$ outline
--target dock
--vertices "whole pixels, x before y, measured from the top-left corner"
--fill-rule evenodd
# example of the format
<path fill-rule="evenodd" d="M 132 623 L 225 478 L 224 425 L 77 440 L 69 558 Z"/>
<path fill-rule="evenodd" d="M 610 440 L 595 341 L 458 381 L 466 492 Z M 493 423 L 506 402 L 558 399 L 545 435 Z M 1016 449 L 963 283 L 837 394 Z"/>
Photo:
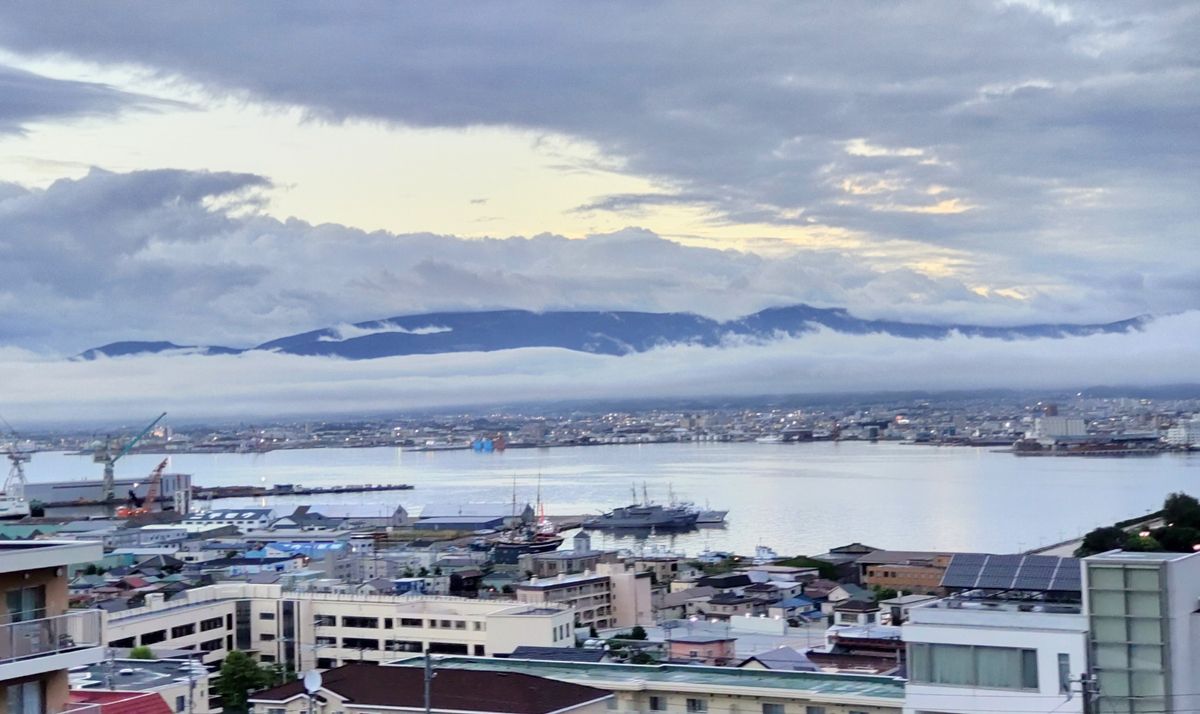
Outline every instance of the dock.
<path fill-rule="evenodd" d="M 311 496 L 332 495 L 412 490 L 415 486 L 408 484 L 350 484 L 324 487 L 320 486 L 308 487 L 285 485 L 278 485 L 270 487 L 254 486 L 236 486 L 192 487 L 192 500 L 217 500 L 231 498 L 263 498 L 293 496 Z"/>

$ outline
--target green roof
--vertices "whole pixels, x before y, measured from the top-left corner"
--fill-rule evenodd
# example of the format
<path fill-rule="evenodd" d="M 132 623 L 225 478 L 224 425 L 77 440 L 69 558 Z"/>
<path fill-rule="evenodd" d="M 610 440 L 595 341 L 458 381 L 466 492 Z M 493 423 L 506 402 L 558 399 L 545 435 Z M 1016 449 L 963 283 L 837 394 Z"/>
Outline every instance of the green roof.
<path fill-rule="evenodd" d="M 603 688 L 603 682 L 675 683 L 718 687 L 722 686 L 790 690 L 798 694 L 832 697 L 875 697 L 892 700 L 904 700 L 904 679 L 886 676 L 766 670 L 686 665 L 639 665 L 526 660 L 502 658 L 440 656 L 435 658 L 435 668 L 454 668 L 521 673 L 568 681 Z M 388 664 L 404 666 L 424 666 L 424 657 L 412 657 L 393 661 Z"/>

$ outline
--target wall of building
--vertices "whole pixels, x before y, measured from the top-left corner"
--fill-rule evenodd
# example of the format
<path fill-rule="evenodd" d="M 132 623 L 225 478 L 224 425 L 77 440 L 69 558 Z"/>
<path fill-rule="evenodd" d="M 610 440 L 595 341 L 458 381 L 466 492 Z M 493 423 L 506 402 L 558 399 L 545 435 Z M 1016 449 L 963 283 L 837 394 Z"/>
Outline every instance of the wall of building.
<path fill-rule="evenodd" d="M 326 668 L 354 661 L 389 661 L 409 652 L 435 651 L 450 654 L 488 655 L 510 652 L 521 644 L 544 646 L 574 646 L 573 612 L 562 608 L 546 608 L 527 615 L 529 608 L 510 601 L 494 601 L 432 596 L 408 597 L 283 591 L 279 586 L 228 583 L 187 591 L 184 598 L 167 603 L 149 597 L 145 607 L 109 615 L 106 635 L 111 646 L 146 644 L 165 649 L 206 649 L 205 664 L 217 663 L 232 649 L 251 651 L 262 661 L 282 664 L 299 672 L 313 667 Z M 221 623 L 212 630 L 202 630 L 203 622 Z"/>
<path fill-rule="evenodd" d="M 66 567 L 53 567 L 19 572 L 0 573 L 0 618 L 6 621 L 9 614 L 5 594 L 11 590 L 29 587 L 45 586 L 45 604 L 46 616 L 54 616 L 64 613 L 68 606 L 68 585 L 65 577 Z"/>
<path fill-rule="evenodd" d="M 1003 710 L 1016 713 L 1046 712 L 1051 707 L 1058 714 L 1082 713 L 1082 698 L 1077 695 L 1070 700 L 1061 692 L 1058 654 L 1068 655 L 1070 669 L 1076 677 L 1087 668 L 1087 619 L 1081 614 L 1059 614 L 1008 612 L 970 612 L 913 608 L 910 621 L 902 627 L 904 641 L 911 647 L 913 643 L 964 645 L 1028 649 L 1037 651 L 1038 690 L 1034 691 L 989 689 L 980 687 L 922 684 L 910 680 L 906 688 L 905 713 L 927 712 L 931 713 L 972 711 L 980 708 L 979 702 L 988 695 L 1003 694 Z"/>

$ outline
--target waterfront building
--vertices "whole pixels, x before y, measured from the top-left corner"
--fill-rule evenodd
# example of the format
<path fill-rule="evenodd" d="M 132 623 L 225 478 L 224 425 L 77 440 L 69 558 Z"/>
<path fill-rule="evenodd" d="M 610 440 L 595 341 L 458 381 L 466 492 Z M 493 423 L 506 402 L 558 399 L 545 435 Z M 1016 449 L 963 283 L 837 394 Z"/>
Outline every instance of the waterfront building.
<path fill-rule="evenodd" d="M 865 587 L 889 589 L 905 593 L 934 594 L 945 594 L 940 589 L 940 582 L 955 553 L 912 551 L 892 551 L 880 550 L 862 555 L 856 562 L 859 569 L 859 583 Z"/>
<path fill-rule="evenodd" d="M 895 677 L 796 671 L 773 671 L 765 669 L 690 665 L 641 665 L 463 657 L 436 657 L 434 667 L 440 673 L 456 669 L 526 674 L 596 687 L 613 693 L 616 700 L 607 710 L 619 714 L 811 714 L 900 714 L 904 705 L 904 680 Z M 422 657 L 397 660 L 386 666 L 419 668 L 425 664 Z"/>
<path fill-rule="evenodd" d="M 75 563 L 99 560 L 103 555 L 101 543 L 61 541 L 13 541 L 0 543 L 0 646 L 0 710 L 8 714 L 58 714 L 66 709 L 69 697 L 68 669 L 97 663 L 104 657 L 103 620 L 100 610 L 68 610 L 68 592 L 67 567 Z"/>
<path fill-rule="evenodd" d="M 434 596 L 405 596 L 287 591 L 281 586 L 230 582 L 185 590 L 168 601 L 160 594 L 147 594 L 144 606 L 109 613 L 107 627 L 108 643 L 114 647 L 152 646 L 173 649 L 193 649 L 203 652 L 204 664 L 217 664 L 235 648 L 255 655 L 261 663 L 280 663 L 290 670 L 325 669 L 355 661 L 380 662 L 395 658 L 400 651 L 484 655 L 509 652 L 521 645 L 564 647 L 575 645 L 573 611 L 552 603 L 533 604 Z"/>
<path fill-rule="evenodd" d="M 1197 638 L 1197 604 L 1200 600 L 1200 553 L 1150 553 L 1113 551 L 1084 559 L 1085 612 L 1091 632 L 1091 656 L 1098 689 L 1097 710 L 1117 714 L 1136 712 L 1194 712 L 1197 705 L 1197 685 L 1200 681 L 1200 642 Z"/>

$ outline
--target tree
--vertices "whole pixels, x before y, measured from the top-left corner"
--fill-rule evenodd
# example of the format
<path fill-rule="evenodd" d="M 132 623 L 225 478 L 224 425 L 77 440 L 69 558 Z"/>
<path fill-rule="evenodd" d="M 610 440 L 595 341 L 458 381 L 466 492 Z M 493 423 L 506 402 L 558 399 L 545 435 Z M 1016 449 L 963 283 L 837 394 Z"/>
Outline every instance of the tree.
<path fill-rule="evenodd" d="M 643 665 L 656 664 L 657 660 L 647 652 L 642 651 L 638 651 L 629 658 L 628 663 L 636 665 Z"/>
<path fill-rule="evenodd" d="M 271 681 L 271 673 L 258 664 L 245 652 L 234 650 L 227 655 L 220 669 L 220 677 L 216 685 L 221 696 L 225 712 L 245 712 L 248 695 L 269 685 Z"/>
<path fill-rule="evenodd" d="M 417 573 L 418 577 L 425 578 L 429 576 L 428 568 L 422 566 Z"/>
<path fill-rule="evenodd" d="M 1177 527 L 1200 528 L 1200 501 L 1193 497 L 1181 492 L 1176 492 L 1169 495 L 1164 502 L 1163 517 L 1169 527 Z"/>
<path fill-rule="evenodd" d="M 1134 551 L 1155 552 L 1162 551 L 1163 547 L 1161 543 L 1151 535 L 1142 536 L 1138 535 L 1130 538 L 1127 542 L 1124 549 L 1127 551 Z"/>
<path fill-rule="evenodd" d="M 99 572 L 98 566 L 94 563 L 89 563 L 83 572 L 87 575 L 97 575 Z"/>
<path fill-rule="evenodd" d="M 151 660 L 155 659 L 153 652 L 149 646 L 142 645 L 132 648 L 128 656 L 130 659 L 147 660 Z"/>
<path fill-rule="evenodd" d="M 1200 544 L 1200 530 L 1192 527 L 1182 526 L 1171 526 L 1157 529 L 1153 531 L 1153 536 L 1162 546 L 1166 551 L 1187 553 L 1194 552 L 1196 544 Z"/>
<path fill-rule="evenodd" d="M 1121 528 L 1114 526 L 1097 528 L 1086 534 L 1080 546 L 1075 553 L 1076 557 L 1083 557 L 1111 550 L 1125 548 L 1129 538 L 1129 534 Z"/>
<path fill-rule="evenodd" d="M 640 625 L 635 625 L 628 634 L 628 639 L 637 640 L 647 640 L 647 634 L 644 628 Z"/>

